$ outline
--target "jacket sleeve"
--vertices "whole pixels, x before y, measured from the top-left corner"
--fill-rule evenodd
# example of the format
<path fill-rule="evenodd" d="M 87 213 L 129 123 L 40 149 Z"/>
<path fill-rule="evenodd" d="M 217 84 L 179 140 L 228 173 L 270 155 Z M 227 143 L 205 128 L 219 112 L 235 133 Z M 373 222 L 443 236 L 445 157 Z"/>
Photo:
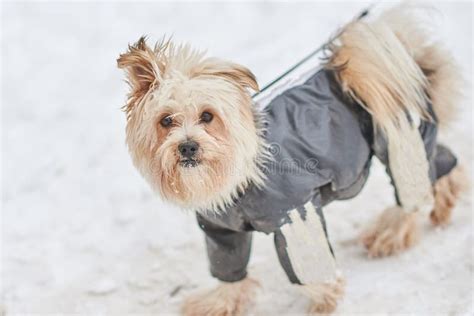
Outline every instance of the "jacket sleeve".
<path fill-rule="evenodd" d="M 321 200 L 319 192 L 312 200 L 288 212 L 289 220 L 276 230 L 274 234 L 274 240 L 276 249 L 280 262 L 288 277 L 291 283 L 303 285 L 310 284 L 314 284 L 336 280 L 338 273 L 336 263 L 332 249 L 327 238 L 326 227 L 320 202 Z"/>
<path fill-rule="evenodd" d="M 246 270 L 250 255 L 252 236 L 251 232 L 243 231 L 236 231 L 216 225 L 198 214 L 197 218 L 200 228 L 204 230 L 208 256 L 210 264 L 210 271 L 212 276 L 224 282 L 234 282 L 239 281 L 245 278 L 247 274 Z"/>
<path fill-rule="evenodd" d="M 432 122 L 422 121 L 419 128 L 419 132 L 423 140 L 427 158 L 429 165 L 429 174 L 430 180 L 433 184 L 438 179 L 451 171 L 457 164 L 457 159 L 450 150 L 446 147 L 437 143 L 437 132 L 438 130 L 436 122 Z M 392 170 L 390 170 L 389 164 L 387 144 L 385 137 L 379 133 L 374 142 L 374 150 L 375 154 L 385 167 L 395 191 L 395 198 L 397 205 L 401 206 L 401 202 L 399 196 L 398 191 L 393 179 Z"/>

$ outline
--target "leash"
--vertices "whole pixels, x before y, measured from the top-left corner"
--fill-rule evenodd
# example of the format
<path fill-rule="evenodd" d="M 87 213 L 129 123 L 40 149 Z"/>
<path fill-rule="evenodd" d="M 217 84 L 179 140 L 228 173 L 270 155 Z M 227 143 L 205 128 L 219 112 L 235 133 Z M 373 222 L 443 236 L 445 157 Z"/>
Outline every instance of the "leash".
<path fill-rule="evenodd" d="M 278 82 L 292 72 L 302 65 L 314 56 L 325 49 L 329 43 L 333 42 L 336 39 L 344 32 L 346 27 L 344 27 L 339 31 L 326 42 L 310 53 L 283 73 L 272 81 L 266 85 L 258 92 L 252 95 L 252 98 L 254 98 L 261 94 L 269 88 Z M 373 3 L 364 9 L 354 18 L 352 20 L 349 24 L 353 22 L 361 20 L 369 15 L 370 11 L 372 10 L 376 3 Z"/>

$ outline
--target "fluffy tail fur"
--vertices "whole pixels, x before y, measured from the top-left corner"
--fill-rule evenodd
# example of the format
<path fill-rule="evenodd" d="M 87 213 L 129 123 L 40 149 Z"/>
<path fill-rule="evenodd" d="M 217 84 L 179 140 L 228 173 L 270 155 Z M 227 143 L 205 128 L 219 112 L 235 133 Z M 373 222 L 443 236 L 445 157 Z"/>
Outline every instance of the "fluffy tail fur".
<path fill-rule="evenodd" d="M 331 46 L 332 56 L 328 63 L 328 67 L 335 69 L 340 83 L 344 91 L 350 95 L 372 115 L 376 127 L 385 134 L 388 141 L 388 150 L 390 167 L 403 207 L 408 210 L 431 209 L 433 202 L 431 185 L 428 175 L 429 166 L 426 157 L 423 141 L 417 130 L 416 121 L 420 119 L 431 120 L 426 105 L 429 99 L 432 103 L 437 120 L 444 126 L 453 116 L 454 110 L 459 94 L 459 75 L 451 57 L 439 44 L 432 41 L 426 29 L 421 27 L 419 21 L 414 19 L 414 9 L 408 5 L 403 8 L 398 7 L 386 12 L 373 22 L 357 21 L 348 25 L 336 43 Z"/>
<path fill-rule="evenodd" d="M 421 8 L 408 5 L 406 8 L 398 7 L 388 11 L 380 17 L 394 33 L 413 59 L 421 69 L 426 79 L 427 83 L 425 88 L 427 96 L 432 103 L 440 127 L 444 128 L 454 121 L 457 110 L 457 106 L 461 99 L 462 95 L 462 88 L 464 84 L 460 70 L 453 57 L 449 51 L 439 42 L 434 40 L 428 23 L 424 23 L 415 13 L 420 10 L 426 13 L 426 9 Z"/>
<path fill-rule="evenodd" d="M 328 66 L 337 70 L 339 80 L 344 90 L 348 93 L 372 114 L 375 122 L 383 131 L 398 126 L 398 121 L 408 113 L 426 119 L 430 119 L 426 109 L 426 99 L 431 101 L 437 118 L 441 126 L 445 126 L 453 120 L 457 103 L 460 99 L 462 82 L 461 75 L 450 53 L 438 42 L 434 41 L 429 29 L 415 13 L 421 9 L 405 3 L 403 7 L 396 7 L 383 13 L 379 18 L 371 22 L 357 21 L 347 26 L 337 42 L 331 47 L 332 53 Z"/>

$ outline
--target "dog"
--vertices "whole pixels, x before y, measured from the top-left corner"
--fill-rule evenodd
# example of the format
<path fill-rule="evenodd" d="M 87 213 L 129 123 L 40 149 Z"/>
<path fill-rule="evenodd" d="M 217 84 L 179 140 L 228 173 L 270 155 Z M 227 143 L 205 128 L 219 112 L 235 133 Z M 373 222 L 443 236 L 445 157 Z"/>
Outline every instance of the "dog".
<path fill-rule="evenodd" d="M 246 275 L 253 230 L 273 234 L 279 260 L 291 283 L 296 284 L 311 301 L 309 313 L 332 313 L 344 292 L 344 278 L 338 268 L 328 239 L 322 208 L 332 201 L 352 198 L 360 192 L 369 174 L 371 159 L 375 156 L 385 165 L 395 190 L 396 205 L 386 210 L 360 237 L 371 257 L 393 255 L 416 243 L 419 215 L 428 210 L 433 225 L 447 225 L 457 200 L 465 185 L 465 179 L 455 156 L 447 147 L 437 143 L 437 131 L 453 120 L 459 98 L 460 74 L 449 53 L 438 43 L 432 41 L 429 33 L 419 26 L 412 9 L 393 8 L 372 21 L 359 20 L 348 24 L 337 38 L 329 44 L 325 64 L 302 83 L 284 91 L 270 101 L 262 111 L 256 108 L 250 92 L 259 90 L 256 78 L 248 68 L 232 62 L 208 57 L 186 45 L 176 45 L 168 40 L 149 47 L 143 37 L 118 58 L 118 67 L 124 69 L 131 89 L 124 110 L 127 117 L 126 140 L 134 165 L 161 197 L 183 208 L 195 211 L 199 225 L 205 234 L 211 274 L 221 282 L 217 289 L 190 297 L 183 305 L 184 315 L 241 315 L 248 309 L 259 283 Z"/>

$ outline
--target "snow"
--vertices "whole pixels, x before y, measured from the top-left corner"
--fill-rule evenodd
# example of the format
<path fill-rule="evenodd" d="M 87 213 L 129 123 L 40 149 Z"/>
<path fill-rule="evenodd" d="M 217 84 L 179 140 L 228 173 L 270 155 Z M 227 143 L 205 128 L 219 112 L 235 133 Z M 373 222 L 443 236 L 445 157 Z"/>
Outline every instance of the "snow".
<path fill-rule="evenodd" d="M 164 203 L 154 195 L 132 166 L 124 142 L 125 117 L 119 108 L 124 103 L 126 88 L 122 73 L 114 66 L 117 55 L 142 34 L 148 34 L 154 40 L 171 33 L 176 41 L 187 41 L 216 55 L 250 66 L 263 85 L 311 51 L 367 4 L 361 2 L 279 3 L 221 3 L 43 2 L 3 3 L 2 19 L 2 266 L 0 315 L 2 308 L 8 315 L 31 314 L 177 314 L 183 298 L 195 290 L 209 287 L 217 283 L 209 276 L 202 234 L 193 216 Z M 331 238 L 339 263 L 347 278 L 347 293 L 337 311 L 341 314 L 473 315 L 473 234 L 471 193 L 464 198 L 455 210 L 452 224 L 444 229 L 432 229 L 426 217 L 421 244 L 398 256 L 382 259 L 368 259 L 362 247 L 355 242 L 355 237 L 368 222 L 393 203 L 392 190 L 380 164 L 375 163 L 369 181 L 361 195 L 350 201 L 334 203 L 325 209 Z M 472 2 L 435 3 L 440 13 L 433 15 L 442 39 L 450 46 L 468 81 L 458 123 L 442 137 L 467 165 L 470 175 L 472 171 Z M 287 280 L 277 260 L 271 236 L 256 233 L 249 271 L 263 286 L 252 315 L 296 314 L 305 312 L 307 301 Z"/>

